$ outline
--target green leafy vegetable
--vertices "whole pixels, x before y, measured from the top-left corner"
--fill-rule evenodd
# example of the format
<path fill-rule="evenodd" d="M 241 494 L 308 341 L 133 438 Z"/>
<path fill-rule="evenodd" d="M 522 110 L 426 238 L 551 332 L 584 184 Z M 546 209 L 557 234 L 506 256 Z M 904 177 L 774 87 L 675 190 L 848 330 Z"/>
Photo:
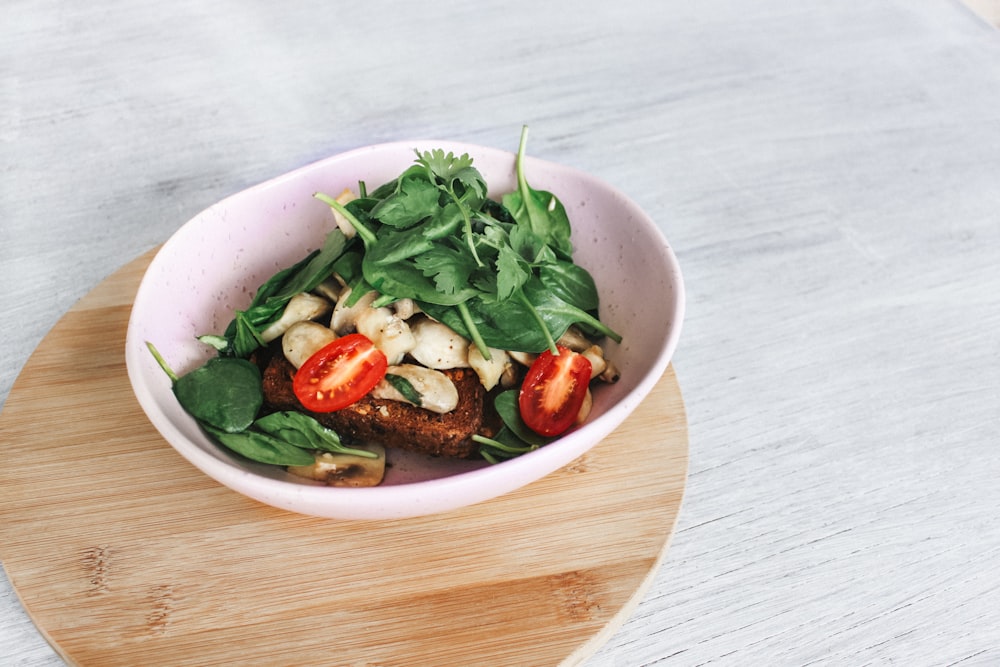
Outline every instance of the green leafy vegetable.
<path fill-rule="evenodd" d="M 221 354 L 231 357 L 245 358 L 264 344 L 260 334 L 281 316 L 287 303 L 298 293 L 311 291 L 333 273 L 333 268 L 347 247 L 347 239 L 339 229 L 335 229 L 327 235 L 322 248 L 311 253 L 297 264 L 274 275 L 259 288 L 247 310 L 237 310 L 223 336 L 202 336 L 200 340 L 215 347 Z"/>
<path fill-rule="evenodd" d="M 203 424 L 204 429 L 223 445 L 247 458 L 258 462 L 286 466 L 298 466 L 309 465 L 314 462 L 314 457 L 310 452 L 289 443 L 281 439 L 259 431 L 242 431 L 234 433 L 217 430 L 208 425 Z"/>
<path fill-rule="evenodd" d="M 345 447 L 337 434 L 302 412 L 278 412 L 257 418 L 263 401 L 259 369 L 246 359 L 264 344 L 261 333 L 280 318 L 293 295 L 311 291 L 335 272 L 351 290 L 348 307 L 373 290 L 379 293 L 372 305 L 385 306 L 401 299 L 413 299 L 422 311 L 470 339 L 488 361 L 491 348 L 535 353 L 556 349 L 556 340 L 574 325 L 593 337 L 606 336 L 618 342 L 622 337 L 598 319 L 599 296 L 591 274 L 573 262 L 570 223 L 564 206 L 552 193 L 529 186 L 525 166 L 528 129 L 523 127 L 515 163 L 517 188 L 497 201 L 489 197 L 486 182 L 469 155 L 436 150 L 417 152 L 415 161 L 396 178 L 369 192 L 365 182 L 359 182 L 359 197 L 343 205 L 322 192 L 314 195 L 349 222 L 358 234 L 349 240 L 338 228 L 328 233 L 322 247 L 263 283 L 246 309 L 236 311 L 223 334 L 205 334 L 198 339 L 218 351 L 218 356 L 184 377 L 177 377 L 151 344 L 150 350 L 171 380 L 179 402 L 216 441 L 250 459 L 283 465 L 309 465 L 315 450 L 373 456 L 370 452 Z M 483 457 L 493 462 L 534 450 L 548 442 L 523 425 L 519 414 L 515 390 L 499 394 L 495 405 L 505 424 L 494 438 L 477 437 Z M 407 379 L 391 374 L 385 377 L 410 403 L 421 405 L 421 396 Z"/>
<path fill-rule="evenodd" d="M 572 255 L 572 246 L 570 240 L 571 229 L 569 219 L 561 202 L 550 192 L 535 190 L 530 187 L 526 179 L 524 164 L 528 131 L 525 126 L 522 131 L 516 163 L 518 190 L 504 196 L 502 201 L 505 207 L 511 212 L 515 219 L 537 239 L 565 257 Z"/>
<path fill-rule="evenodd" d="M 377 454 L 370 451 L 351 448 L 343 445 L 337 433 L 321 424 L 315 419 L 303 413 L 292 411 L 279 411 L 257 419 L 254 423 L 255 428 L 281 440 L 307 450 L 316 450 L 353 455 L 368 458 L 377 458 Z"/>
<path fill-rule="evenodd" d="M 518 407 L 518 390 L 508 390 L 497 395 L 494 401 L 494 406 L 503 421 L 504 425 L 494 438 L 489 438 L 479 435 L 473 436 L 473 440 L 480 444 L 480 454 L 491 463 L 515 457 L 542 447 L 552 440 L 535 433 L 523 423 Z"/>
<path fill-rule="evenodd" d="M 214 357 L 198 368 L 183 376 L 178 376 L 169 366 L 152 343 L 146 344 L 157 362 L 171 380 L 174 393 L 180 404 L 210 436 L 227 448 L 249 459 L 263 463 L 291 466 L 309 465 L 314 462 L 312 450 L 349 454 L 369 458 L 378 458 L 376 453 L 344 446 L 337 434 L 306 414 L 292 411 L 280 412 L 257 418 L 263 402 L 260 371 L 251 361 L 230 357 Z"/>
<path fill-rule="evenodd" d="M 214 357 L 198 368 L 179 378 L 151 343 L 146 345 L 160 366 L 172 381 L 172 390 L 181 406 L 198 421 L 224 432 L 239 432 L 251 425 L 264 401 L 260 373 L 257 367 L 246 360 L 221 357 Z"/>
<path fill-rule="evenodd" d="M 531 188 L 524 174 L 527 128 L 523 129 L 516 163 L 518 190 L 503 197 L 502 204 L 488 198 L 486 183 L 470 157 L 437 150 L 418 152 L 414 165 L 364 198 L 345 205 L 322 193 L 315 195 L 354 225 L 364 245 L 364 253 L 348 250 L 336 265 L 358 299 L 369 288 L 380 292 L 379 305 L 403 298 L 414 299 L 423 310 L 471 340 L 488 360 L 491 348 L 535 352 L 555 349 L 555 341 L 574 323 L 597 335 L 621 338 L 597 319 L 598 295 L 589 272 L 573 263 L 569 221 L 562 203 L 551 193 Z M 541 302 L 535 297 L 546 289 L 554 292 Z"/>
<path fill-rule="evenodd" d="M 421 406 L 423 401 L 422 396 L 408 379 L 400 375 L 388 373 L 383 378 L 388 382 L 409 402 L 416 406 Z"/>

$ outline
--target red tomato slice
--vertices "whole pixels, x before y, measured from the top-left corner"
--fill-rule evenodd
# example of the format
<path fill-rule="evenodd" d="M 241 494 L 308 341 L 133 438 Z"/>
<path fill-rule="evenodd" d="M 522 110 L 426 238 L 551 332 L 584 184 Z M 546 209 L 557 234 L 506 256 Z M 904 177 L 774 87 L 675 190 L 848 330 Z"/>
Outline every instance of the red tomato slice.
<path fill-rule="evenodd" d="M 543 436 L 556 436 L 567 430 L 574 422 L 584 401 L 592 373 L 591 363 L 585 357 L 562 346 L 558 346 L 559 355 L 554 355 L 548 350 L 539 355 L 526 374 L 519 393 L 519 406 L 522 419 L 529 428 Z"/>
<path fill-rule="evenodd" d="M 336 339 L 312 355 L 299 369 L 293 378 L 293 391 L 304 407 L 313 412 L 331 412 L 349 406 L 367 394 L 386 375 L 387 357 L 364 335 L 355 333 Z"/>

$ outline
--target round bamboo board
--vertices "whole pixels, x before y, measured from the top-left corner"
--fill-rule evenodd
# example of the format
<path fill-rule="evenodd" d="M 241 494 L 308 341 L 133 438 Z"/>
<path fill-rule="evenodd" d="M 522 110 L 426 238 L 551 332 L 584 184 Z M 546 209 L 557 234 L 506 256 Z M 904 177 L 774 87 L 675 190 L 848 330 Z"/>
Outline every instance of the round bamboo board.
<path fill-rule="evenodd" d="M 131 393 L 122 348 L 132 299 L 152 252 L 121 268 L 72 308 L 45 338 L 22 371 L 0 415 L 0 558 L 26 610 L 59 655 L 79 665 L 156 665 L 271 664 L 376 666 L 405 665 L 577 665 L 601 646 L 628 617 L 650 583 L 664 555 L 678 516 L 686 478 L 688 449 L 686 418 L 677 380 L 670 367 L 648 398 L 618 430 L 576 462 L 514 493 L 448 514 L 394 521 L 343 522 L 296 515 L 257 503 L 214 482 L 182 459 L 151 427 Z"/>

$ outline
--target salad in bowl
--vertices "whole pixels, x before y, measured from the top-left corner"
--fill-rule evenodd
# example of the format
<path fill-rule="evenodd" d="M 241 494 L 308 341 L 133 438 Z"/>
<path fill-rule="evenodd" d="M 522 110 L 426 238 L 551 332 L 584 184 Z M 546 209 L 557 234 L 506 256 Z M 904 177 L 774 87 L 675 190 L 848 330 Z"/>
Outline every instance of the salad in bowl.
<path fill-rule="evenodd" d="M 159 250 L 139 288 L 129 325 L 125 355 L 136 396 L 154 425 L 183 456 L 216 480 L 262 502 L 307 514 L 343 518 L 395 518 L 445 511 L 505 493 L 570 463 L 620 424 L 660 378 L 675 348 L 683 315 L 683 287 L 675 257 L 657 227 L 624 195 L 584 173 L 527 157 L 525 127 L 516 154 L 450 142 L 409 142 L 374 146 L 331 158 L 229 198 L 187 223 Z"/>

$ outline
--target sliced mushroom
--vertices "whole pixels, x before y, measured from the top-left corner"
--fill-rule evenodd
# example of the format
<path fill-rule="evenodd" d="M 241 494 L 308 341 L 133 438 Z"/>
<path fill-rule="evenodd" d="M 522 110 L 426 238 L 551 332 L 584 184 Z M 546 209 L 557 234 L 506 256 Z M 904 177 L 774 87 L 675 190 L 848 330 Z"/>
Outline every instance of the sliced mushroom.
<path fill-rule="evenodd" d="M 356 234 L 356 229 L 345 217 L 335 210 L 331 209 L 335 220 L 338 227 L 348 239 L 353 238 Z M 343 205 L 358 198 L 350 189 L 345 188 L 334 200 Z"/>
<path fill-rule="evenodd" d="M 356 325 L 359 314 L 370 308 L 371 304 L 378 295 L 376 291 L 371 291 L 364 295 L 353 305 L 347 306 L 353 291 L 349 288 L 345 288 L 341 293 L 332 314 L 330 327 L 340 336 L 356 331 Z"/>
<path fill-rule="evenodd" d="M 593 398 L 590 390 L 588 387 L 583 402 L 575 420 L 575 424 L 578 425 L 583 424 L 588 418 L 593 406 Z"/>
<path fill-rule="evenodd" d="M 408 320 L 416 314 L 421 312 L 419 307 L 413 299 L 407 298 L 396 300 L 393 305 L 393 309 L 397 317 L 403 320 Z"/>
<path fill-rule="evenodd" d="M 468 345 L 468 364 L 477 374 L 483 387 L 488 391 L 494 388 L 500 381 L 505 372 L 511 365 L 510 359 L 505 351 L 493 348 L 489 348 L 491 359 L 487 360 L 476 345 Z"/>
<path fill-rule="evenodd" d="M 384 477 L 386 457 L 384 447 L 376 443 L 364 446 L 355 446 L 355 448 L 368 450 L 377 454 L 378 458 L 368 458 L 350 454 L 323 452 L 314 452 L 314 464 L 305 466 L 289 466 L 288 471 L 294 475 L 326 483 L 331 486 L 354 487 L 367 487 L 379 485 Z"/>
<path fill-rule="evenodd" d="M 282 348 L 285 358 L 297 369 L 317 351 L 337 339 L 337 335 L 329 328 L 317 322 L 309 321 L 302 321 L 291 325 L 282 337 Z"/>
<path fill-rule="evenodd" d="M 463 368 L 469 366 L 468 357 L 469 341 L 444 324 L 428 318 L 423 318 L 411 325 L 411 331 L 416 340 L 416 345 L 410 352 L 411 356 L 421 364 L 429 368 L 440 370 L 454 368 Z"/>
<path fill-rule="evenodd" d="M 606 360 L 606 369 L 598 376 L 602 381 L 613 384 L 618 381 L 620 377 L 620 372 L 616 365 L 610 360 Z"/>
<path fill-rule="evenodd" d="M 591 346 L 592 342 L 584 336 L 580 330 L 574 326 L 570 326 L 566 331 L 559 339 L 557 343 L 566 347 L 576 352 L 582 352 Z"/>
<path fill-rule="evenodd" d="M 453 411 L 458 405 L 459 397 L 457 389 L 449 377 L 442 372 L 413 364 L 391 365 L 387 370 L 387 374 L 402 377 L 409 383 L 420 397 L 419 403 L 410 400 L 393 385 L 390 380 L 384 379 L 372 390 L 371 395 L 376 398 L 406 402 L 439 414 L 443 414 Z"/>
<path fill-rule="evenodd" d="M 604 373 L 607 367 L 607 363 L 604 357 L 603 349 L 597 345 L 593 345 L 580 352 L 589 362 L 590 360 L 592 371 L 590 376 L 595 378 Z"/>
<path fill-rule="evenodd" d="M 357 332 L 369 338 L 377 348 L 384 353 L 390 365 L 398 364 L 403 360 L 404 356 L 416 346 L 417 342 L 408 324 L 398 317 L 388 307 L 374 308 L 370 307 L 359 312 L 356 321 L 356 328 Z"/>
<path fill-rule="evenodd" d="M 506 389 L 512 388 L 518 384 L 520 377 L 519 373 L 513 364 L 508 364 L 500 378 L 500 385 Z"/>
<path fill-rule="evenodd" d="M 307 293 L 300 293 L 291 298 L 285 308 L 281 317 L 261 333 L 261 338 L 265 343 L 270 342 L 282 336 L 292 324 L 302 321 L 314 320 L 327 314 L 331 309 L 331 303 L 322 297 Z"/>
<path fill-rule="evenodd" d="M 538 355 L 534 353 L 515 351 L 508 351 L 509 357 L 518 363 L 524 366 L 529 367 L 533 364 Z"/>
<path fill-rule="evenodd" d="M 342 287 L 339 281 L 333 277 L 330 277 L 320 283 L 313 291 L 318 295 L 328 299 L 332 303 L 337 303 Z"/>

